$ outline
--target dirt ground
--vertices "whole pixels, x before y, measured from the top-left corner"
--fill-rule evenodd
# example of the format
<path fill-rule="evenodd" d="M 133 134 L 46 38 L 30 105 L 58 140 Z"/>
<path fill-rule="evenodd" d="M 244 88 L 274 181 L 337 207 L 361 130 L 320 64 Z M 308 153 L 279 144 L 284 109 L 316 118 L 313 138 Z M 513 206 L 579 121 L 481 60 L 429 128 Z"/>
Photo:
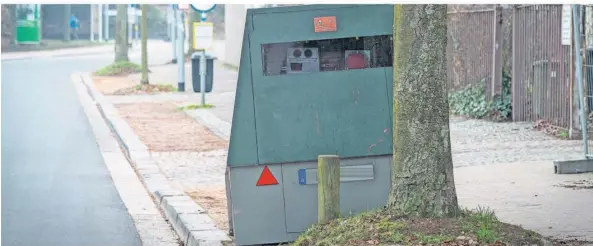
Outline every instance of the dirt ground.
<path fill-rule="evenodd" d="M 227 142 L 221 139 L 216 135 L 180 110 L 172 103 L 133 103 L 129 104 L 115 104 L 122 118 L 125 119 L 139 137 L 141 141 L 145 143 L 150 151 L 157 152 L 192 151 L 200 152 L 218 149 L 222 149 L 227 147 Z"/>
<path fill-rule="evenodd" d="M 116 92 L 123 89 L 133 87 L 137 84 L 126 76 L 116 77 L 93 76 L 92 79 L 97 90 L 105 95 L 112 95 Z"/>
<path fill-rule="evenodd" d="M 227 206 L 227 200 L 224 186 L 221 188 L 207 188 L 185 192 L 193 199 L 205 209 L 207 210 L 210 216 L 221 230 L 228 232 L 229 228 L 229 224 Z"/>

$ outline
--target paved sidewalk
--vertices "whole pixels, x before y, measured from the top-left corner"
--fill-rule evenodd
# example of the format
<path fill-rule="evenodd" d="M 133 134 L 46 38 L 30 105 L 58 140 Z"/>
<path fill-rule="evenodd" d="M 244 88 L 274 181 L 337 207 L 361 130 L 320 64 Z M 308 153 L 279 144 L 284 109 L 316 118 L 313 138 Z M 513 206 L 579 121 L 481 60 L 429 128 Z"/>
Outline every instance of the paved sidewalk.
<path fill-rule="evenodd" d="M 0 54 L 2 60 L 10 60 L 31 59 L 36 58 L 59 57 L 83 56 L 94 55 L 102 55 L 106 54 L 114 56 L 114 42 L 110 42 L 101 45 L 97 44 L 97 45 L 72 48 L 68 48 L 49 50 L 32 51 L 22 52 L 9 52 Z M 171 61 L 172 55 L 171 43 L 159 40 L 148 40 L 149 61 L 149 65 L 161 65 Z M 140 63 L 141 54 L 139 45 L 134 45 L 129 51 L 128 55 L 133 62 Z"/>
<path fill-rule="evenodd" d="M 68 47 L 59 49 L 45 50 L 28 51 L 8 52 L 4 52 L 1 54 L 2 60 L 27 59 L 31 58 L 46 57 L 62 56 L 71 55 L 80 55 L 95 54 L 100 53 L 113 52 L 113 43 L 106 43 L 102 45 L 85 46 L 81 47 Z"/>

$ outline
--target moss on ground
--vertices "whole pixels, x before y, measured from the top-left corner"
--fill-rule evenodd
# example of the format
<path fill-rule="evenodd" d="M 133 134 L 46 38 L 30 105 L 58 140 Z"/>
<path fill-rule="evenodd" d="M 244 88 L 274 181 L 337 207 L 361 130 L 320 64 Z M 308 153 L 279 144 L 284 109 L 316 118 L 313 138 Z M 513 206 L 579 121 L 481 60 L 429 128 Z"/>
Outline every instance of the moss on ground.
<path fill-rule="evenodd" d="M 183 106 L 176 108 L 179 110 L 188 110 L 205 109 L 214 108 L 214 105 L 208 104 L 203 105 L 199 104 L 191 104 L 189 105 Z"/>
<path fill-rule="evenodd" d="M 324 245 L 462 245 L 542 245 L 545 239 L 541 235 L 514 225 L 507 224 L 499 221 L 491 210 L 480 208 L 473 210 L 464 210 L 458 218 L 416 218 L 395 216 L 384 210 L 372 211 L 348 218 L 341 218 L 324 225 L 315 225 L 303 233 L 293 244 L 297 246 Z"/>
<path fill-rule="evenodd" d="M 121 95 L 144 94 L 148 94 L 172 92 L 176 92 L 177 88 L 169 84 L 139 84 L 141 85 L 137 85 L 130 87 L 121 89 L 116 91 L 111 94 L 113 95 Z"/>
<path fill-rule="evenodd" d="M 100 76 L 120 76 L 132 74 L 141 72 L 141 66 L 132 62 L 126 61 L 122 61 L 120 62 L 116 62 L 109 65 L 100 69 L 95 72 L 95 75 Z"/>

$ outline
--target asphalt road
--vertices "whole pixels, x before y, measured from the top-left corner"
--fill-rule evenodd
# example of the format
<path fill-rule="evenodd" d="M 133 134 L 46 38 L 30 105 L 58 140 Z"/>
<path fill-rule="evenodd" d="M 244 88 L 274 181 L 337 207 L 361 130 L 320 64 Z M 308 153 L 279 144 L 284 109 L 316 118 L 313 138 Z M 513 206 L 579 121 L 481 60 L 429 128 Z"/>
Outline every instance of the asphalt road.
<path fill-rule="evenodd" d="M 3 246 L 24 245 L 57 245 L 61 246 L 110 245 L 141 245 L 137 231 L 117 191 L 106 167 L 83 109 L 79 102 L 70 78 L 70 73 L 82 71 L 92 71 L 111 62 L 113 58 L 112 54 L 90 56 L 26 59 L 22 60 L 2 61 L 1 122 L 2 199 L 1 220 L 2 229 L 1 236 Z"/>

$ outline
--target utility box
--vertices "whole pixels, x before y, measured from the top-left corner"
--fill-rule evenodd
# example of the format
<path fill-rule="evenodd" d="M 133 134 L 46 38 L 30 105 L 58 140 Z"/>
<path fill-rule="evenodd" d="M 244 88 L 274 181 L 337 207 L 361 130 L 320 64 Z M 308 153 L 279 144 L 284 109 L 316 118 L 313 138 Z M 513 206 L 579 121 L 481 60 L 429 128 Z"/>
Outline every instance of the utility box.
<path fill-rule="evenodd" d="M 226 179 L 230 227 L 237 245 L 251 245 L 294 241 L 301 232 L 317 222 L 317 155 L 335 154 L 341 157 L 340 209 L 342 216 L 350 216 L 386 205 L 391 185 L 392 154 L 393 76 L 392 59 L 393 5 L 306 5 L 298 6 L 256 9 L 248 9 L 244 34 L 227 163 Z"/>
<path fill-rule="evenodd" d="M 200 70 L 200 57 L 199 53 L 194 53 L 191 58 L 192 72 L 191 71 L 192 77 L 192 86 L 194 92 L 201 92 L 201 88 L 200 85 L 201 81 Z M 206 54 L 206 87 L 205 91 L 208 93 L 212 91 L 213 83 L 213 67 L 214 57 L 210 56 L 211 55 Z"/>

